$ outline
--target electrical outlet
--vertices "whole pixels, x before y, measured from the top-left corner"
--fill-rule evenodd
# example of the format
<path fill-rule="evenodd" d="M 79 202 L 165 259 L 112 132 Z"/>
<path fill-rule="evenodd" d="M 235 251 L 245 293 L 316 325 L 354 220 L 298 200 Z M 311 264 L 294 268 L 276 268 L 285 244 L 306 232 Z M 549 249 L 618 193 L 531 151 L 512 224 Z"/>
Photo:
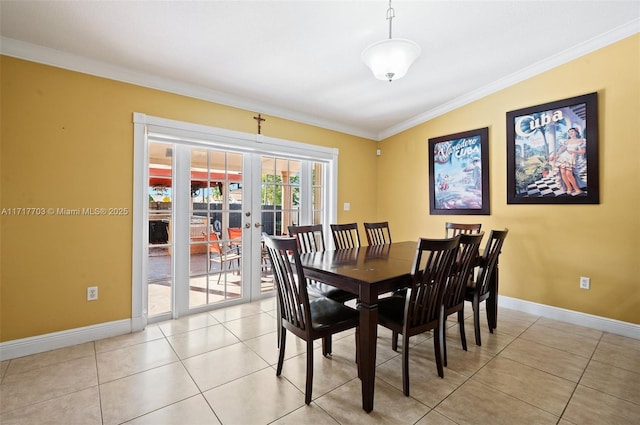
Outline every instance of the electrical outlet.
<path fill-rule="evenodd" d="M 87 287 L 87 299 L 88 301 L 97 300 L 98 298 L 98 288 L 97 286 Z"/>
<path fill-rule="evenodd" d="M 580 277 L 580 288 L 583 289 L 590 289 L 590 278 L 588 277 Z"/>

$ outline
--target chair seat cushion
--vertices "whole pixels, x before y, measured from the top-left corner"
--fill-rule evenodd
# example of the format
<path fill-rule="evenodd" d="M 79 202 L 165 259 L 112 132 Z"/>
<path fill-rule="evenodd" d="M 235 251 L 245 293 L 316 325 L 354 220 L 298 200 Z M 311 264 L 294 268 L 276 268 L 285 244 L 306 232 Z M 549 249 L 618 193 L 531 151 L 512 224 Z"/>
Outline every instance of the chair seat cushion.
<path fill-rule="evenodd" d="M 323 283 L 315 281 L 310 281 L 307 286 L 307 291 L 310 298 L 317 298 L 326 297 L 332 300 L 342 303 L 349 301 L 356 298 L 356 295 L 330 285 Z"/>
<path fill-rule="evenodd" d="M 405 300 L 405 296 L 401 295 L 394 295 L 387 298 L 380 300 L 378 304 L 378 309 L 380 320 L 387 322 L 391 322 L 400 324 L 403 323 L 404 318 Z"/>
<path fill-rule="evenodd" d="M 465 289 L 465 299 L 469 300 L 474 298 L 475 291 L 476 290 L 475 286 L 467 286 Z"/>
<path fill-rule="evenodd" d="M 320 297 L 310 300 L 309 304 L 312 320 L 312 328 L 315 330 L 321 330 L 325 328 L 349 324 L 349 323 L 357 325 L 359 320 L 359 312 L 339 302 L 337 302 L 325 297 Z"/>

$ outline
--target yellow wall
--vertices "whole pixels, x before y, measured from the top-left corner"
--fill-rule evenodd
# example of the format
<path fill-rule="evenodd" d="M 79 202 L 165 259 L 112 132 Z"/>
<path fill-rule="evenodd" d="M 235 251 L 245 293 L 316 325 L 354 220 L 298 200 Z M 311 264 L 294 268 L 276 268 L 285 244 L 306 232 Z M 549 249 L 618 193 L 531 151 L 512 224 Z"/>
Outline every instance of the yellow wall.
<path fill-rule="evenodd" d="M 380 143 L 269 116 L 263 126 L 264 135 L 339 148 L 339 222 L 389 219 L 395 240 L 415 239 L 420 236 L 441 236 L 444 221 L 482 222 L 485 229 L 509 227 L 510 231 L 501 260 L 501 293 L 511 297 L 640 324 L 640 212 L 640 148 L 636 126 L 640 120 L 640 35 L 636 35 L 385 140 Z M 255 113 L 2 56 L 0 63 L 1 93 L 0 208 L 51 208 L 132 207 L 133 112 L 252 133 L 256 130 Z M 132 217 L 32 216 L 0 215 L 0 342 L 122 319 L 131 317 L 131 269 Z M 592 92 L 599 93 L 600 157 L 600 205 L 506 205 L 506 111 Z M 429 216 L 427 177 L 427 139 L 485 126 L 489 126 L 491 201 L 491 216 Z M 86 286 L 100 285 L 100 300 L 86 302 Z M 585 291 L 578 288 L 579 275 L 592 277 L 592 290 Z M 350 212 L 341 211 L 344 201 L 352 203 Z M 374 153 L 379 146 L 383 152 L 379 158 Z"/>
<path fill-rule="evenodd" d="M 2 56 L 0 64 L 1 80 L 1 165 L 0 208 L 81 208 L 114 207 L 132 208 L 133 151 L 133 112 L 251 133 L 256 133 L 255 112 L 242 110 Z M 0 342 L 123 319 L 131 317 L 131 275 L 132 215 L 117 217 L 11 215 L 6 209 L 0 220 Z M 377 163 L 375 154 L 376 142 L 273 117 L 266 116 L 262 132 L 267 136 L 339 148 L 339 200 L 351 203 L 351 212 L 339 213 L 339 221 L 373 219 L 376 202 L 375 194 L 361 189 L 375 181 Z M 86 287 L 99 285 L 99 301 L 86 302 Z M 357 167 L 344 158 L 358 158 Z"/>
<path fill-rule="evenodd" d="M 640 122 L 640 34 L 626 39 L 396 135 L 380 143 L 383 153 L 379 160 L 377 217 L 389 220 L 395 240 L 414 239 L 420 236 L 442 236 L 444 221 L 481 222 L 487 231 L 506 227 L 510 229 L 501 258 L 500 293 L 510 297 L 633 323 L 640 324 L 640 146 L 637 126 Z M 599 113 L 600 205 L 506 205 L 506 112 L 584 94 L 598 91 Z M 428 139 L 484 127 L 489 127 L 491 216 L 450 216 L 429 214 L 428 163 L 427 151 Z M 591 290 L 579 290 L 579 276 L 591 277 Z"/>

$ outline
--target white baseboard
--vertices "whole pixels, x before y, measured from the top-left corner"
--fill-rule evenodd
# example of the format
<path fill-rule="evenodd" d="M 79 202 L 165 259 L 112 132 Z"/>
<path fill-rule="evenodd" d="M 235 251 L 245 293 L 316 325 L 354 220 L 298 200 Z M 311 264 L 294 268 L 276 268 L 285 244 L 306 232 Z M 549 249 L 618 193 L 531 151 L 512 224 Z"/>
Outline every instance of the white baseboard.
<path fill-rule="evenodd" d="M 142 330 L 146 321 L 140 318 L 133 318 L 63 331 L 0 343 L 0 361 L 7 360 L 111 337 L 125 334 Z M 552 319 L 566 322 L 636 339 L 640 339 L 640 325 L 630 323 L 550 306 L 499 295 L 498 300 L 499 306 Z"/>
<path fill-rule="evenodd" d="M 134 328 L 133 323 L 133 319 L 126 319 L 117 321 L 103 323 L 96 325 L 62 331 L 31 337 L 0 343 L 0 361 L 7 360 L 43 352 L 75 345 L 124 334 L 131 333 Z"/>
<path fill-rule="evenodd" d="M 630 323 L 569 310 L 508 297 L 498 295 L 498 304 L 499 306 L 552 319 L 570 323 L 614 334 L 636 339 L 640 339 L 640 325 Z"/>

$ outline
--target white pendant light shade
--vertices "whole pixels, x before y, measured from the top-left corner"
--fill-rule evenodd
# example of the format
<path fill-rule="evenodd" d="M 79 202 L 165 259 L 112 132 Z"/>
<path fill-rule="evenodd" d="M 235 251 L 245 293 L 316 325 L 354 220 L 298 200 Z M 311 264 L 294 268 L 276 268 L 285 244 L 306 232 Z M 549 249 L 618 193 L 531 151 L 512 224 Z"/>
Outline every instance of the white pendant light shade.
<path fill-rule="evenodd" d="M 371 70 L 377 79 L 390 81 L 399 79 L 405 76 L 409 68 L 420 55 L 421 51 L 420 46 L 411 40 L 403 39 L 394 39 L 390 38 L 375 43 L 366 48 L 361 55 L 363 61 Z"/>

